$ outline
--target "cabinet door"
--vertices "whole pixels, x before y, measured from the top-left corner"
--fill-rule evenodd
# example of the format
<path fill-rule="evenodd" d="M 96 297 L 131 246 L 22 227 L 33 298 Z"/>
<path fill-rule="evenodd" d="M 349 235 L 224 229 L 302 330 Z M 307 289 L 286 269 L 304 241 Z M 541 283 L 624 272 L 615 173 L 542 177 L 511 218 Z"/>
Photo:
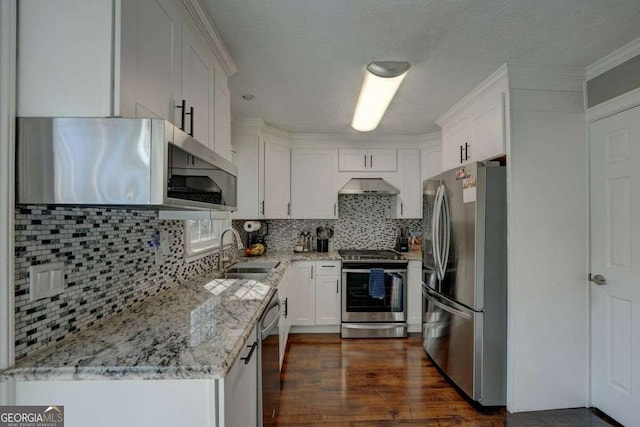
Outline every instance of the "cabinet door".
<path fill-rule="evenodd" d="M 411 218 L 422 219 L 422 188 L 420 164 L 420 149 L 404 149 L 398 151 L 399 174 L 401 183 L 400 194 L 396 197 L 397 209 L 396 218 Z"/>
<path fill-rule="evenodd" d="M 224 380 L 224 425 L 229 427 L 240 426 L 256 426 L 258 419 L 257 381 L 259 352 L 258 347 L 256 329 L 254 329 L 243 347 L 243 348 Z M 252 350 L 254 343 L 256 347 Z"/>
<path fill-rule="evenodd" d="M 372 171 L 381 172 L 392 172 L 397 170 L 397 153 L 395 149 L 368 149 L 368 170 Z"/>
<path fill-rule="evenodd" d="M 412 261 L 408 263 L 407 282 L 408 282 L 407 289 L 408 294 L 407 297 L 407 309 L 408 323 L 411 325 L 417 325 L 421 324 L 422 320 L 422 266 L 420 261 Z"/>
<path fill-rule="evenodd" d="M 504 119 L 505 106 L 503 93 L 494 91 L 488 94 L 473 105 L 471 109 L 471 132 L 470 139 L 473 146 L 475 161 L 482 161 L 494 158 L 502 155 L 506 153 L 505 142 Z"/>
<path fill-rule="evenodd" d="M 292 264 L 292 272 L 291 281 L 289 287 L 289 310 L 292 326 L 313 326 L 315 322 L 315 263 L 308 261 L 297 261 Z"/>
<path fill-rule="evenodd" d="M 257 219 L 261 217 L 261 192 L 259 187 L 259 183 L 261 179 L 260 172 L 260 154 L 258 137 L 255 133 L 235 132 L 233 136 L 235 153 L 234 156 L 234 163 L 238 169 L 237 190 L 238 210 L 232 214 L 234 219 Z"/>
<path fill-rule="evenodd" d="M 279 343 L 280 357 L 280 370 L 282 370 L 286 349 L 290 327 L 289 296 L 290 273 L 290 269 L 287 269 L 284 274 L 278 286 L 278 293 L 280 300 L 282 309 L 279 330 L 280 339 Z"/>
<path fill-rule="evenodd" d="M 290 148 L 265 141 L 264 146 L 264 219 L 288 219 L 290 212 Z"/>
<path fill-rule="evenodd" d="M 181 109 L 176 109 L 176 123 L 200 142 L 214 151 L 214 104 L 215 80 L 214 55 L 200 33 L 190 25 L 183 25 L 182 74 L 182 86 L 183 92 L 182 96 L 186 103 L 185 120 L 182 124 Z"/>
<path fill-rule="evenodd" d="M 339 171 L 364 171 L 368 170 L 368 154 L 366 149 L 339 149 Z"/>
<path fill-rule="evenodd" d="M 338 197 L 336 185 L 338 168 L 337 149 L 292 149 L 291 154 L 291 217 L 297 219 L 330 219 L 337 218 L 337 205 Z"/>
<path fill-rule="evenodd" d="M 466 117 L 449 127 L 443 128 L 442 157 L 442 170 L 447 171 L 467 163 L 467 154 L 470 162 L 472 157 L 471 147 L 469 142 L 468 120 Z M 468 147 L 464 144 L 469 144 Z"/>
<path fill-rule="evenodd" d="M 122 75 L 120 93 L 121 114 L 125 116 L 163 118 L 179 125 L 174 119 L 181 116 L 175 110 L 176 100 L 182 100 L 181 86 L 182 58 L 182 21 L 183 12 L 178 2 L 171 0 L 137 0 L 122 2 L 123 29 L 122 34 Z"/>
<path fill-rule="evenodd" d="M 316 325 L 339 325 L 341 320 L 340 311 L 340 276 L 317 276 L 315 283 L 315 321 Z"/>
<path fill-rule="evenodd" d="M 228 79 L 222 67 L 218 65 L 216 68 L 215 99 L 214 129 L 215 131 L 215 152 L 225 158 L 231 160 L 230 151 L 231 153 L 231 132 L 230 93 L 228 87 Z"/>

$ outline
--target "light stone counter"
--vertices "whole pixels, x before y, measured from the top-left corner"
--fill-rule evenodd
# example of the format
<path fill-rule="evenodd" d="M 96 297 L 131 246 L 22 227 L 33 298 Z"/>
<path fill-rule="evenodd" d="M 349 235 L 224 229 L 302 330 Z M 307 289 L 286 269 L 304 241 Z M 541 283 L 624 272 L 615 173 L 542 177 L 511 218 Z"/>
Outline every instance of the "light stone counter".
<path fill-rule="evenodd" d="M 121 313 L 25 358 L 1 374 L 6 379 L 29 380 L 208 379 L 224 377 L 237 357 L 285 272 L 292 261 L 342 260 L 337 252 L 319 253 L 315 252 L 299 253 L 273 251 L 259 257 L 239 257 L 238 262 L 278 260 L 280 264 L 262 281 L 219 278 L 220 274 L 216 271 L 186 282 L 150 298 Z M 408 259 L 422 259 L 412 252 L 402 254 Z"/>

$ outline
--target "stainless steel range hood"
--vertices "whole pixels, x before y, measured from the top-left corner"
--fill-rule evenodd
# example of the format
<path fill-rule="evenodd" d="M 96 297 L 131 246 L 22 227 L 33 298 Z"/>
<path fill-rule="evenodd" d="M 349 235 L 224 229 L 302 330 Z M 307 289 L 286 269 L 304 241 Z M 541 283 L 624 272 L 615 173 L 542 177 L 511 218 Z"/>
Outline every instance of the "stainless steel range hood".
<path fill-rule="evenodd" d="M 353 178 L 343 186 L 338 193 L 348 195 L 368 195 L 391 196 L 400 194 L 400 190 L 381 178 Z"/>
<path fill-rule="evenodd" d="M 17 204 L 69 205 L 74 206 L 117 206 L 164 210 L 234 211 L 237 205 L 237 168 L 232 164 L 169 122 L 161 119 L 99 118 L 26 118 L 17 120 Z"/>

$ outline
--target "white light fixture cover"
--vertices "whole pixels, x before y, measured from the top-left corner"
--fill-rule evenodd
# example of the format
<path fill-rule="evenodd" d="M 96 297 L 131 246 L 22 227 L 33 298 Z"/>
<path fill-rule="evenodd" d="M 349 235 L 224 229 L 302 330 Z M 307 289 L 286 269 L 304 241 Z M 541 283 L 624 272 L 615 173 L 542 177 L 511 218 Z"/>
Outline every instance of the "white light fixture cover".
<path fill-rule="evenodd" d="M 409 69 L 412 66 L 406 62 L 373 62 L 368 65 L 359 96 L 351 125 L 353 128 L 361 132 L 367 132 L 375 129 L 378 125 Z"/>

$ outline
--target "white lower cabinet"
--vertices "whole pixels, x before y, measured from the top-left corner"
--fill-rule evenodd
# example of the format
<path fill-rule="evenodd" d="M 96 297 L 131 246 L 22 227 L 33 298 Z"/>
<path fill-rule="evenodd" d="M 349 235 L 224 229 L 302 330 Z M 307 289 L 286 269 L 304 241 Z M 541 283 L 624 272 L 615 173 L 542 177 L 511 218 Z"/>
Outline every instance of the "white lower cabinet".
<path fill-rule="evenodd" d="M 340 325 L 340 313 L 341 265 L 340 261 L 297 261 L 292 264 L 292 273 L 290 287 L 289 309 L 291 314 L 291 326 Z"/>
<path fill-rule="evenodd" d="M 224 427 L 248 426 L 246 427 L 256 426 L 258 422 L 258 396 L 257 392 L 258 382 L 258 368 L 259 348 L 256 328 L 254 328 L 251 334 L 245 343 L 240 353 L 227 375 L 222 382 L 224 401 L 222 405 L 224 408 Z M 181 425 L 188 425 L 183 422 Z"/>
<path fill-rule="evenodd" d="M 287 343 L 291 325 L 291 316 L 289 310 L 290 304 L 289 300 L 290 274 L 291 269 L 289 267 L 285 272 L 278 286 L 278 294 L 281 305 L 281 316 L 279 328 L 279 362 L 281 371 L 283 366 Z"/>
<path fill-rule="evenodd" d="M 410 332 L 418 332 L 421 330 L 422 316 L 422 261 L 410 261 L 408 264 L 407 283 L 407 313 L 409 329 Z"/>
<path fill-rule="evenodd" d="M 330 261 L 316 261 L 315 296 L 315 325 L 339 325 L 341 320 L 341 261 Z"/>

